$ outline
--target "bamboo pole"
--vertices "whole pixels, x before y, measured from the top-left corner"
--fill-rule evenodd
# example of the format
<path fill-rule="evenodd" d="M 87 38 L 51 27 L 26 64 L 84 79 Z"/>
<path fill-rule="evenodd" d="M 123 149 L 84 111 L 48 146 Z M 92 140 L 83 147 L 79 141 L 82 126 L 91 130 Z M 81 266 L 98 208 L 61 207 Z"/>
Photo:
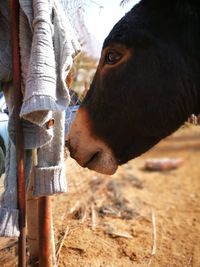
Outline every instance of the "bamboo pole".
<path fill-rule="evenodd" d="M 13 90 L 15 101 L 14 108 L 15 116 L 16 138 L 16 143 L 17 165 L 18 190 L 18 198 L 19 220 L 19 227 L 20 233 L 18 245 L 19 246 L 19 250 L 18 263 L 19 267 L 26 267 L 26 215 L 25 186 L 24 163 L 24 153 L 23 134 L 22 123 L 19 116 L 22 101 L 21 84 L 20 58 L 19 45 L 19 4 L 18 0 L 10 0 L 10 13 L 11 29 L 12 51 L 12 62 L 13 84 Z"/>

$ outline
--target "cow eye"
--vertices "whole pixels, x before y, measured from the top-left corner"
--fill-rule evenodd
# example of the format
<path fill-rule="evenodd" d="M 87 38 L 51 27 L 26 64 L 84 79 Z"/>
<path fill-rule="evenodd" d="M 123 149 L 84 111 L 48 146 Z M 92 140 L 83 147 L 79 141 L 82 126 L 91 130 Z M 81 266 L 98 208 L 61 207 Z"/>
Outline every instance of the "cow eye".
<path fill-rule="evenodd" d="M 119 53 L 113 50 L 109 50 L 106 54 L 105 59 L 105 64 L 111 65 L 116 63 L 121 59 L 122 55 Z"/>

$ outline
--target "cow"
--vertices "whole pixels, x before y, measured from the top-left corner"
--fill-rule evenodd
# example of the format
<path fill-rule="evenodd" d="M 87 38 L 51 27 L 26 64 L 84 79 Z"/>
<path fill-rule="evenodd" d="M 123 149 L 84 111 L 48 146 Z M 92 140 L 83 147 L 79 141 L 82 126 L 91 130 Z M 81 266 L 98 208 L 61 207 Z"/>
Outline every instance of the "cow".
<path fill-rule="evenodd" d="M 100 60 L 89 90 L 77 113 L 69 134 L 69 147 L 70 155 L 82 166 L 98 172 L 111 175 L 116 171 L 118 166 L 142 154 L 151 148 L 164 138 L 171 134 L 181 126 L 191 114 L 198 114 L 200 110 L 200 2 L 193 0 L 141 0 L 115 25 L 104 41 Z"/>

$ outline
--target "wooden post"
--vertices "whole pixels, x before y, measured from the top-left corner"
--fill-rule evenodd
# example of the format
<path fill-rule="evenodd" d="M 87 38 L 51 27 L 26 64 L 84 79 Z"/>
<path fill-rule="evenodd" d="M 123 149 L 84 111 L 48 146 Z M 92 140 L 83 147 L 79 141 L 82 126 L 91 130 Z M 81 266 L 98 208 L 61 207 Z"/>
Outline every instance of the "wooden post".
<path fill-rule="evenodd" d="M 17 169 L 18 189 L 18 198 L 19 220 L 19 228 L 20 232 L 19 241 L 19 253 L 18 262 L 20 267 L 26 267 L 26 205 L 25 186 L 24 163 L 24 151 L 23 134 L 23 130 L 21 121 L 19 115 L 21 107 L 22 100 L 21 85 L 21 77 L 20 62 L 19 39 L 19 4 L 18 0 L 10 0 L 10 13 L 11 29 L 12 51 L 12 62 L 13 84 L 13 92 L 15 100 L 14 108 L 15 116 L 16 140 Z"/>
<path fill-rule="evenodd" d="M 19 115 L 22 103 L 21 82 L 20 56 L 19 45 L 19 4 L 18 0 L 10 0 L 10 12 L 11 28 L 12 50 L 12 61 L 13 83 L 13 92 L 15 100 L 14 110 L 15 114 L 16 140 L 17 167 L 18 189 L 18 198 L 19 220 L 19 228 L 20 232 L 19 241 L 19 246 L 18 267 L 26 267 L 26 200 L 25 185 L 24 162 L 24 153 L 23 130 L 22 123 Z M 52 225 L 51 202 L 51 197 L 41 197 L 38 201 L 39 238 L 39 267 L 52 267 L 54 258 L 53 253 L 53 246 Z"/>
<path fill-rule="evenodd" d="M 27 204 L 26 202 L 27 210 L 27 232 L 28 230 L 27 237 L 28 245 L 29 249 L 29 253 L 30 257 L 29 256 L 29 261 L 34 267 L 39 260 L 39 237 L 38 233 L 39 229 L 38 220 L 38 198 L 33 197 L 33 185 L 34 179 L 33 174 L 34 176 L 33 169 L 32 169 L 31 174 L 29 186 L 27 194 Z M 37 159 L 36 150 L 35 148 L 32 152 L 32 168 L 37 164 Z"/>
<path fill-rule="evenodd" d="M 49 196 L 43 196 L 45 197 L 41 197 L 40 196 L 38 205 L 39 209 L 39 266 L 42 267 L 52 267 L 53 265 L 53 258 L 52 251 L 53 253 L 52 240 L 52 224 L 51 203 L 51 197 Z"/>

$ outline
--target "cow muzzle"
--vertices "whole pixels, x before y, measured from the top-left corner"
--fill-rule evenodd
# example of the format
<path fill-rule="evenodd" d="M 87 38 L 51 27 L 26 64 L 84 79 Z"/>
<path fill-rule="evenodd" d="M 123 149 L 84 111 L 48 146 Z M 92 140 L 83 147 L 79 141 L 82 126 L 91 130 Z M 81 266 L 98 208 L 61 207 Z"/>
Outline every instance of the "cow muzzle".
<path fill-rule="evenodd" d="M 97 172 L 110 175 L 114 174 L 118 167 L 117 162 L 110 148 L 106 144 L 93 134 L 90 122 L 88 113 L 84 108 L 80 108 L 77 113 L 74 121 L 72 125 L 69 133 L 68 142 L 68 147 L 70 152 L 70 156 L 76 160 L 82 167 L 86 167 Z"/>

